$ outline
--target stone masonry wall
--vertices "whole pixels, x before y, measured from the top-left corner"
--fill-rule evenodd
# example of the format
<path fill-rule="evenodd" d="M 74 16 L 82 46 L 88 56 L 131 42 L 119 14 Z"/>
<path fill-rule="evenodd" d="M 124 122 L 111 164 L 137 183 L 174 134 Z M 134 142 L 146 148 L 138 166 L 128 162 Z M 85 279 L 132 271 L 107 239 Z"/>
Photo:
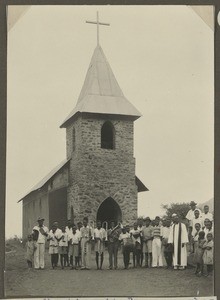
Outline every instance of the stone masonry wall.
<path fill-rule="evenodd" d="M 137 218 L 137 187 L 135 183 L 135 159 L 133 156 L 133 121 L 129 120 L 115 119 L 106 119 L 102 117 L 93 116 L 80 116 L 67 130 L 67 157 L 73 156 L 70 162 L 69 179 L 69 185 L 67 190 L 68 196 L 68 209 L 73 205 L 74 210 L 75 220 L 82 220 L 83 216 L 88 216 L 91 220 L 96 220 L 96 215 L 99 207 L 106 198 L 111 197 L 119 204 L 122 212 L 122 219 L 123 223 L 132 222 Z M 115 149 L 101 149 L 101 128 L 106 120 L 111 121 L 115 129 Z M 73 125 L 75 128 L 75 150 L 71 153 L 72 141 L 72 137 Z"/>

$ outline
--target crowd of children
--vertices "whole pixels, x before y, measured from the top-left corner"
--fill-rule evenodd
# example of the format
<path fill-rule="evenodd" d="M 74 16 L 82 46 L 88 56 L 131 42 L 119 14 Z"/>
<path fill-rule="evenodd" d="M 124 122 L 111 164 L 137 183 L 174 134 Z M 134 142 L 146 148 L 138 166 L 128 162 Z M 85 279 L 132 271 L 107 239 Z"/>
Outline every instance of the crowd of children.
<path fill-rule="evenodd" d="M 195 273 L 199 276 L 212 274 L 213 268 L 213 218 L 205 205 L 203 213 L 197 209 L 195 203 L 191 202 L 191 209 L 186 217 L 188 221 L 187 226 L 179 221 L 179 217 L 174 213 L 171 218 L 164 218 L 156 217 L 153 221 L 149 217 L 143 218 L 139 218 L 133 225 L 131 229 L 129 225 L 124 226 L 120 223 L 116 224 L 112 221 L 109 225 L 105 221 L 103 225 L 99 220 L 94 227 L 94 223 L 90 224 L 87 217 L 83 218 L 83 223 L 72 224 L 71 220 L 68 220 L 66 225 L 59 229 L 59 224 L 54 222 L 50 231 L 43 224 L 43 219 L 39 217 L 38 221 L 39 225 L 34 227 L 32 234 L 28 236 L 27 247 L 27 257 L 28 267 L 32 267 L 33 260 L 35 269 L 44 269 L 44 252 L 37 251 L 45 240 L 49 241 L 49 253 L 51 256 L 51 264 L 53 269 L 57 267 L 59 259 L 61 268 L 70 267 L 73 269 L 90 269 L 90 261 L 94 250 L 95 253 L 94 258 L 96 262 L 97 269 L 101 270 L 103 266 L 105 248 L 108 249 L 109 269 L 118 269 L 118 250 L 121 249 L 123 255 L 124 269 L 128 269 L 130 264 L 130 256 L 132 253 L 133 263 L 133 267 L 142 267 L 151 268 L 162 267 L 180 269 L 184 269 L 187 264 L 187 256 L 185 260 L 183 249 L 179 251 L 177 244 L 180 243 L 188 249 L 188 257 L 191 253 L 197 269 Z M 187 233 L 185 238 L 178 240 L 185 231 Z M 178 238 L 175 238 L 175 232 L 178 228 Z"/>

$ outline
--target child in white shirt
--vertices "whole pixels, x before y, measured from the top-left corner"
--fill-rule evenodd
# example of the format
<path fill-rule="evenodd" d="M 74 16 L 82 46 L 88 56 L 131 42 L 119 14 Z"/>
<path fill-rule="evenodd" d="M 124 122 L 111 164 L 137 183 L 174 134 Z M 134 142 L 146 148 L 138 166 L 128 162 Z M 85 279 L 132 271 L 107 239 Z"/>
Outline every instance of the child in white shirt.
<path fill-rule="evenodd" d="M 140 264 L 141 253 L 142 251 L 141 242 L 141 233 L 139 229 L 138 230 L 138 225 L 136 221 L 134 224 L 134 228 L 130 231 L 134 245 L 133 256 L 133 266 L 136 267 L 136 266 L 138 267 L 142 266 Z"/>
<path fill-rule="evenodd" d="M 65 265 L 66 267 L 68 264 L 68 235 L 65 230 L 65 226 L 63 226 L 62 229 L 62 234 L 61 232 L 59 239 L 58 237 L 59 245 L 58 250 L 59 250 L 61 266 L 63 270 Z"/>
<path fill-rule="evenodd" d="M 69 234 L 68 238 L 71 245 L 70 250 L 71 248 L 71 252 L 69 254 L 73 257 L 72 268 L 73 270 L 75 267 L 76 271 L 79 267 L 79 246 L 81 237 L 80 230 L 79 232 L 74 224 L 72 228 L 72 233 Z M 74 267 L 74 263 L 75 261 L 75 265 Z"/>
<path fill-rule="evenodd" d="M 104 261 L 104 252 L 106 236 L 106 232 L 104 228 L 101 228 L 101 221 L 97 221 L 97 228 L 95 228 L 94 233 L 95 243 L 96 261 L 97 269 L 102 269 L 103 259 Z M 99 256 L 100 258 L 100 265 L 99 262 Z"/>

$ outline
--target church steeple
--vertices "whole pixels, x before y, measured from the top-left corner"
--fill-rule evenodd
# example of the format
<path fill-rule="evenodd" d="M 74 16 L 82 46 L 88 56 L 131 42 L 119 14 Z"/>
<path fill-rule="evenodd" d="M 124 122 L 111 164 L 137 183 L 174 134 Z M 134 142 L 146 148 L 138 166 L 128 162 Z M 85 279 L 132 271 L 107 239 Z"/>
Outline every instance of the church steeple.
<path fill-rule="evenodd" d="M 66 127 L 67 125 L 77 112 L 84 113 L 91 113 L 121 115 L 131 116 L 134 120 L 140 117 L 141 113 L 126 99 L 117 81 L 107 60 L 101 47 L 98 44 L 94 51 L 86 76 L 82 89 L 77 102 L 76 106 L 64 121 L 60 127 Z"/>

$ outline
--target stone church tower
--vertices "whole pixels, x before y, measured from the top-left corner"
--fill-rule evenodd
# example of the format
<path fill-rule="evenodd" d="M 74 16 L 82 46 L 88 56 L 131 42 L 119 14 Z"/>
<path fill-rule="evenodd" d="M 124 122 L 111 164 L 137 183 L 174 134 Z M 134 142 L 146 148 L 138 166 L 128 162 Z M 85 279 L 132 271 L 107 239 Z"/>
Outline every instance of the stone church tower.
<path fill-rule="evenodd" d="M 140 112 L 126 99 L 116 80 L 109 64 L 103 52 L 102 48 L 98 45 L 94 51 L 78 101 L 75 108 L 65 120 L 61 126 L 62 128 L 66 128 L 66 139 L 67 159 L 70 159 L 69 172 L 69 185 L 67 189 L 67 204 L 68 218 L 74 217 L 74 220 L 81 220 L 85 216 L 89 216 L 90 220 L 110 221 L 111 220 L 123 222 L 123 223 L 132 222 L 137 219 L 137 197 L 138 189 L 147 190 L 146 188 L 135 175 L 134 140 L 134 121 L 141 116 Z"/>
<path fill-rule="evenodd" d="M 37 184 L 21 199 L 23 207 L 23 237 L 30 233 L 39 215 L 44 217 L 46 226 L 51 227 L 54 221 L 58 221 L 60 226 L 64 225 L 68 219 L 72 219 L 75 223 L 82 220 L 85 215 L 92 221 L 100 220 L 109 222 L 113 219 L 115 222 L 132 223 L 137 217 L 137 196 L 139 192 L 148 190 L 135 174 L 134 141 L 134 121 L 141 116 L 140 112 L 126 99 L 117 82 L 99 43 L 94 51 L 80 95 L 76 106 L 60 127 L 66 129 L 66 158 Z"/>

